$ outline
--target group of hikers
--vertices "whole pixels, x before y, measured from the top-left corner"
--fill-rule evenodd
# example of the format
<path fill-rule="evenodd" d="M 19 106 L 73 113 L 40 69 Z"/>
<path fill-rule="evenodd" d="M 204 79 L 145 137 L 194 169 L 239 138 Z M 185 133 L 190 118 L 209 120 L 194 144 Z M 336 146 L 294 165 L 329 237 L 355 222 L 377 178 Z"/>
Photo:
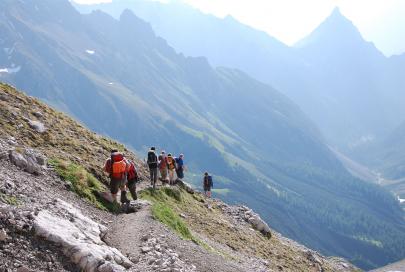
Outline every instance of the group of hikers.
<path fill-rule="evenodd" d="M 162 181 L 162 185 L 167 184 L 172 185 L 176 184 L 177 179 L 183 179 L 184 175 L 185 167 L 183 159 L 184 159 L 184 155 L 180 153 L 179 158 L 173 157 L 171 153 L 165 154 L 167 153 L 163 150 L 159 156 L 157 156 L 155 147 L 151 147 L 147 155 L 147 164 L 149 169 L 151 185 L 154 189 L 160 172 L 160 180 Z M 176 173 L 177 178 L 174 177 Z"/>
<path fill-rule="evenodd" d="M 110 158 L 107 159 L 104 166 L 104 171 L 110 176 L 110 185 L 111 201 L 116 203 L 118 191 L 121 191 L 120 201 L 122 204 L 129 203 L 129 199 L 127 197 L 127 187 L 134 201 L 137 199 L 136 184 L 138 182 L 139 178 L 134 162 L 126 158 L 123 153 L 115 149 L 111 151 Z M 184 164 L 184 155 L 180 154 L 178 157 L 174 157 L 171 153 L 166 154 L 164 150 L 157 156 L 155 147 L 151 147 L 148 152 L 146 162 L 149 169 L 150 177 L 150 184 L 153 189 L 157 188 L 156 185 L 158 178 L 162 183 L 162 185 L 175 185 L 179 179 L 183 179 L 186 168 Z M 213 186 L 212 176 L 205 172 L 203 179 L 203 188 L 206 196 L 210 198 L 211 196 L 211 189 Z"/>

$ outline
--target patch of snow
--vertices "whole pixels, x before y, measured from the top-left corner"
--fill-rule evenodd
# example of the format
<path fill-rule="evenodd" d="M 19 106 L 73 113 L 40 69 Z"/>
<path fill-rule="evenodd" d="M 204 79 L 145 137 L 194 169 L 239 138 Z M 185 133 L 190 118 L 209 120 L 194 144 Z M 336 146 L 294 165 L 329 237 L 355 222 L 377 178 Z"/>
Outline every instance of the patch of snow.
<path fill-rule="evenodd" d="M 400 203 L 404 203 L 405 201 L 405 199 L 401 199 L 398 195 L 397 198 Z"/>
<path fill-rule="evenodd" d="M 107 83 L 110 85 L 111 85 L 115 84 L 112 82 Z"/>
<path fill-rule="evenodd" d="M 21 66 L 16 66 L 18 67 L 4 68 L 0 68 L 0 74 L 2 73 L 11 74 L 19 72 L 21 70 Z"/>
<path fill-rule="evenodd" d="M 96 51 L 87 49 L 86 52 L 87 53 L 91 55 L 95 54 L 95 52 Z"/>

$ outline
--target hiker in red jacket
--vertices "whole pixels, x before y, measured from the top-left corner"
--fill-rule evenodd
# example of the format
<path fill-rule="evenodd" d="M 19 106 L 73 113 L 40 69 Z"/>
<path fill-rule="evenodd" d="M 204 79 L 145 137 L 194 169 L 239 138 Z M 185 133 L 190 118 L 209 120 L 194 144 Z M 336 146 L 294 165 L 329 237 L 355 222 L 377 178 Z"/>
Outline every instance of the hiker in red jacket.
<path fill-rule="evenodd" d="M 137 200 L 136 184 L 138 181 L 138 174 L 136 170 L 134 162 L 127 160 L 127 165 L 129 165 L 127 175 L 127 185 L 133 199 L 133 200 Z"/>
<path fill-rule="evenodd" d="M 129 170 L 129 165 L 127 164 L 127 160 L 125 159 L 123 154 L 115 149 L 111 151 L 111 157 L 106 160 L 104 167 L 104 171 L 109 174 L 110 180 L 110 190 L 113 202 L 117 202 L 117 195 L 119 188 L 121 191 L 121 203 L 125 203 L 129 202 L 126 196 L 125 183 L 126 183 L 128 168 Z"/>

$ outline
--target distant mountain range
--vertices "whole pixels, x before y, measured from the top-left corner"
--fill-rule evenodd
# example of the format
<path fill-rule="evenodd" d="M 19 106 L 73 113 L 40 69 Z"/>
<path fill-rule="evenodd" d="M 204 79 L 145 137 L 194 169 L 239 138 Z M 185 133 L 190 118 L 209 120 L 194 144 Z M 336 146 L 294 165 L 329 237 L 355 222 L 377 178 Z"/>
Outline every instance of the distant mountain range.
<path fill-rule="evenodd" d="M 265 33 L 242 24 L 229 16 L 223 19 L 205 14 L 178 1 L 172 1 L 167 4 L 151 1 L 115 0 L 111 3 L 89 6 L 77 6 L 83 12 L 100 9 L 116 17 L 126 8 L 131 8 L 137 15 L 150 23 L 158 35 L 168 40 L 169 44 L 187 56 L 206 56 L 214 66 L 225 66 L 238 68 L 258 79 L 273 86 L 288 96 L 301 107 L 318 126 L 330 144 L 351 155 L 356 155 L 357 148 L 380 140 L 387 136 L 400 123 L 398 116 L 404 116 L 405 110 L 401 102 L 405 100 L 403 75 L 399 74 L 398 57 L 387 58 L 371 43 L 365 41 L 355 26 L 336 9 L 332 13 L 318 28 L 294 47 L 288 47 Z"/>
<path fill-rule="evenodd" d="M 215 186 L 222 198 L 232 203 L 246 203 L 257 211 L 275 228 L 282 233 L 326 254 L 344 256 L 356 264 L 365 268 L 380 266 L 405 256 L 405 225 L 398 202 L 386 191 L 375 185 L 361 181 L 348 173 L 327 145 L 318 129 L 300 108 L 284 95 L 238 70 L 227 68 L 213 68 L 205 57 L 187 57 L 178 53 L 152 31 L 152 26 L 125 9 L 118 20 L 100 11 L 81 16 L 66 0 L 44 0 L 22 1 L 5 0 L 0 2 L 0 80 L 8 82 L 72 115 L 92 129 L 126 143 L 141 154 L 151 145 L 177 153 L 184 152 L 190 172 L 199 174 L 193 181 L 200 185 L 200 172 L 207 170 L 214 174 Z M 280 44 L 281 51 L 287 47 Z"/>

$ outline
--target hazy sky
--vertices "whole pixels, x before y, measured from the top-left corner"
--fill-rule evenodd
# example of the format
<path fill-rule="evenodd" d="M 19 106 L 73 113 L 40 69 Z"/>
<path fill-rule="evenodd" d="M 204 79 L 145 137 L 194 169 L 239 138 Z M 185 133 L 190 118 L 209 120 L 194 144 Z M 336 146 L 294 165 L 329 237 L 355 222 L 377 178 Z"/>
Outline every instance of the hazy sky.
<path fill-rule="evenodd" d="M 291 45 L 308 34 L 316 27 L 330 14 L 334 7 L 338 6 L 343 14 L 352 21 L 359 29 L 365 39 L 374 42 L 377 47 L 387 55 L 397 54 L 405 52 L 405 0 L 181 0 L 205 12 L 213 14 L 219 17 L 223 17 L 229 14 L 242 22 L 251 26 L 265 31 L 285 43 Z M 88 3 L 111 2 L 111 0 L 73 0 L 80 3 Z M 171 0 L 160 0 L 159 1 L 166 2 Z"/>

